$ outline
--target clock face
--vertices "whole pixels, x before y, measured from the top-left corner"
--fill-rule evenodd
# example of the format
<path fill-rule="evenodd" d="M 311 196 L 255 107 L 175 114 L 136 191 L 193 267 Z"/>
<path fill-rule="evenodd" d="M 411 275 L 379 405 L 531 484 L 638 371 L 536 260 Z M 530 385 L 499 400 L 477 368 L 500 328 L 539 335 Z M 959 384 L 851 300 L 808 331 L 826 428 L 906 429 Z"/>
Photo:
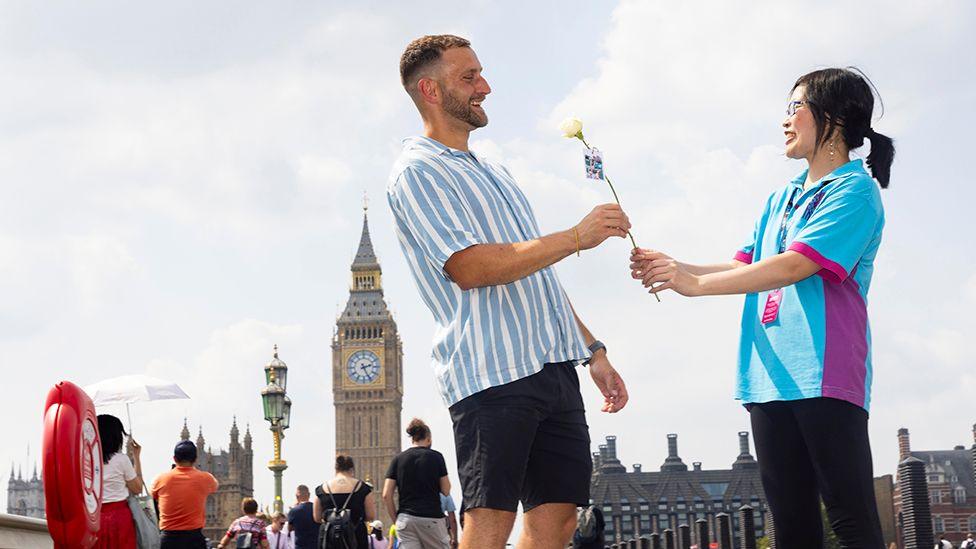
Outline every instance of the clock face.
<path fill-rule="evenodd" d="M 359 384 L 368 384 L 372 383 L 379 377 L 380 369 L 380 361 L 378 356 L 374 353 L 368 350 L 361 350 L 352 354 L 347 361 L 347 375 L 353 381 Z"/>

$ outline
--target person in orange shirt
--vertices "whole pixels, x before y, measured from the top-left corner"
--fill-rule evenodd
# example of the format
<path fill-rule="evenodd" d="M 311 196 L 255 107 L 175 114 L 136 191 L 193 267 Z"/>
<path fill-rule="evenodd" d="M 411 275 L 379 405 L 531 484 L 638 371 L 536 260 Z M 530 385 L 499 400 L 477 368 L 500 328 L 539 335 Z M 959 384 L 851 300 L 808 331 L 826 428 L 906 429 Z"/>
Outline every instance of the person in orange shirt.
<path fill-rule="evenodd" d="M 156 478 L 151 489 L 152 497 L 156 500 L 160 515 L 161 543 L 160 549 L 206 549 L 208 543 L 202 532 L 205 522 L 205 506 L 207 497 L 218 489 L 218 482 L 214 476 L 194 467 L 197 457 L 197 447 L 187 439 L 178 443 L 174 450 L 175 467 Z"/>

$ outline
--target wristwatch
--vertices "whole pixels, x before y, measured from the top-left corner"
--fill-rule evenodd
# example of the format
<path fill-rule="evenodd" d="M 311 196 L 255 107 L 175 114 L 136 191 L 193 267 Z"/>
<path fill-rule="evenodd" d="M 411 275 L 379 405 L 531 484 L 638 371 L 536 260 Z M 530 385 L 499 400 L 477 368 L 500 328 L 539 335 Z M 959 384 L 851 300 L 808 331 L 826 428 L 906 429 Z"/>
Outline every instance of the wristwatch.
<path fill-rule="evenodd" d="M 592 355 L 594 355 L 597 351 L 602 350 L 606 351 L 606 346 L 601 340 L 596 340 L 588 346 L 588 349 L 591 354 L 591 357 L 584 360 L 582 364 L 585 366 L 589 365 L 592 359 Z"/>

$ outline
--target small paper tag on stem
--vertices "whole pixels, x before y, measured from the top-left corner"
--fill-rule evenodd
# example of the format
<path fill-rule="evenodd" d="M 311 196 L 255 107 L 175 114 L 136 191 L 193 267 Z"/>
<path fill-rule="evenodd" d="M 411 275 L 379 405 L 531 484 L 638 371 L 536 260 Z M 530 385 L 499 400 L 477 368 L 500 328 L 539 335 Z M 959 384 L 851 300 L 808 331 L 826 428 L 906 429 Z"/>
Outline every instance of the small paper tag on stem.
<path fill-rule="evenodd" d="M 601 180 L 605 179 L 602 154 L 598 149 L 594 147 L 586 150 L 585 159 L 586 177 L 590 179 L 596 179 Z"/>

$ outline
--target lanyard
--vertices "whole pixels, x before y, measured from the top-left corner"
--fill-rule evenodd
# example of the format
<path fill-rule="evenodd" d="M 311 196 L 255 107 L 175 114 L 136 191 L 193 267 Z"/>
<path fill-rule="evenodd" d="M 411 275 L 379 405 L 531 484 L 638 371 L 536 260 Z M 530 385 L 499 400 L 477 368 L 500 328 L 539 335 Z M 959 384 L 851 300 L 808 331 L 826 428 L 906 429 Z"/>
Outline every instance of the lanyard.
<path fill-rule="evenodd" d="M 788 223 L 794 210 L 795 204 L 798 194 L 802 194 L 802 187 L 800 188 L 795 188 L 792 193 L 783 214 L 778 235 L 778 254 L 783 254 L 786 250 L 786 241 L 788 229 Z M 824 181 L 817 186 L 817 192 L 804 213 L 804 218 L 809 218 L 813 211 L 821 202 L 823 187 L 830 181 Z"/>

